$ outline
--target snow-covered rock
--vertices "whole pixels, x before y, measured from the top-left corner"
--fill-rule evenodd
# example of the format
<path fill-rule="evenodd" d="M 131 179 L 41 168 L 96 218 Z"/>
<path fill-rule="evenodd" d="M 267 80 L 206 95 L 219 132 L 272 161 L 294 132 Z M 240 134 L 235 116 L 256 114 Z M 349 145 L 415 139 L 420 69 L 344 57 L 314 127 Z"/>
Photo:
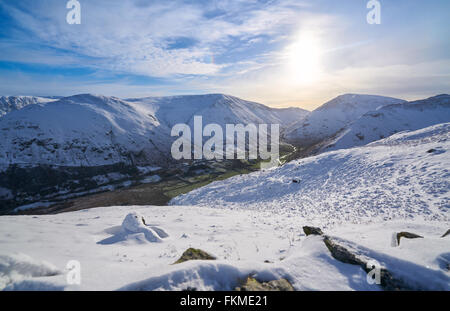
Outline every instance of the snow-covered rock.
<path fill-rule="evenodd" d="M 350 123 L 354 121 L 367 112 L 372 111 L 382 106 L 405 102 L 404 100 L 388 97 L 369 95 L 347 94 L 337 97 L 318 108 L 302 119 L 290 125 L 285 131 L 285 138 L 289 141 L 298 144 L 309 144 L 318 142 L 335 134 Z"/>
<path fill-rule="evenodd" d="M 374 141 L 385 138 L 393 134 L 403 131 L 411 131 L 427 127 L 432 125 L 446 122 L 450 122 L 450 95 L 439 95 L 428 99 L 405 103 L 389 105 L 380 108 L 375 111 L 366 113 L 339 133 L 335 139 L 321 150 L 325 151 L 349 148 L 357 146 L 361 146 Z"/>
<path fill-rule="evenodd" d="M 123 221 L 121 227 L 121 231 L 116 233 L 115 236 L 109 238 L 105 240 L 99 242 L 99 244 L 111 244 L 120 242 L 132 239 L 139 241 L 141 235 L 143 235 L 144 239 L 145 240 L 153 243 L 158 242 L 162 242 L 165 237 L 166 239 L 169 235 L 162 229 L 154 225 L 146 224 L 145 218 L 140 214 L 136 212 L 132 212 L 127 215 Z"/>

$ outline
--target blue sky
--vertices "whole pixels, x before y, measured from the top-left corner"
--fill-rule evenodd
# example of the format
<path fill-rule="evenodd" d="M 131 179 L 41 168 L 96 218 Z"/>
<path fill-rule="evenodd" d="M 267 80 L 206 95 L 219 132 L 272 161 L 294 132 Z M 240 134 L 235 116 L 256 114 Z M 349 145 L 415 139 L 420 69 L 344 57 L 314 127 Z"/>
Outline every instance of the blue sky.
<path fill-rule="evenodd" d="M 0 95 L 68 95 L 85 92 L 126 97 L 213 93 L 226 93 L 273 106 L 298 106 L 311 109 L 342 93 L 369 93 L 415 99 L 450 92 L 450 2 L 446 0 L 381 0 L 381 25 L 369 25 L 366 20 L 368 0 L 220 0 L 181 1 L 133 0 L 81 0 L 81 25 L 69 25 L 66 21 L 66 0 L 0 0 Z"/>

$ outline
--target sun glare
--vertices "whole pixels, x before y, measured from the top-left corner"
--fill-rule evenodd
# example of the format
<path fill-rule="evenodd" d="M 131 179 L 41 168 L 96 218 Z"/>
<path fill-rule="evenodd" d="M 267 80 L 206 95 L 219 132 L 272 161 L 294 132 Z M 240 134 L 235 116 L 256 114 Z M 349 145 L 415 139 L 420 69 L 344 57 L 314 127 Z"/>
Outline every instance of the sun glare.
<path fill-rule="evenodd" d="M 320 55 L 321 53 L 318 41 L 312 34 L 305 33 L 298 36 L 295 42 L 288 46 L 286 55 L 289 74 L 291 82 L 298 84 L 308 84 L 317 81 L 321 73 L 320 62 Z"/>

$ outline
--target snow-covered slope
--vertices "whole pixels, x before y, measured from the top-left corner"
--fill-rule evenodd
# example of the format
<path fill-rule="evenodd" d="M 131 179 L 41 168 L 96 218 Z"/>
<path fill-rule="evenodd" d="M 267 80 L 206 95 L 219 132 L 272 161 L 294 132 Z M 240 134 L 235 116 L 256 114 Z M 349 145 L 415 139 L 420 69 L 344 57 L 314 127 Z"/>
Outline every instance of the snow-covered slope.
<path fill-rule="evenodd" d="M 297 144 L 308 144 L 318 142 L 335 134 L 350 123 L 357 119 L 365 113 L 376 109 L 382 106 L 401 103 L 406 101 L 388 97 L 369 95 L 346 94 L 337 97 L 321 106 L 299 121 L 289 126 L 284 133 L 287 140 Z"/>
<path fill-rule="evenodd" d="M 68 166 L 93 166 L 104 165 L 122 162 L 129 163 L 158 164 L 165 159 L 170 151 L 168 130 L 163 128 L 153 115 L 142 113 L 129 104 L 117 98 L 89 95 L 77 95 L 52 102 L 30 105 L 20 110 L 12 112 L 0 119 L 0 162 L 3 166 L 13 164 L 26 164 L 37 165 L 42 164 Z"/>
<path fill-rule="evenodd" d="M 446 122 L 450 122 L 450 95 L 440 95 L 423 100 L 406 103 L 390 105 L 382 107 L 375 111 L 366 113 L 361 117 L 338 134 L 335 140 L 325 147 L 322 151 L 334 150 L 354 147 L 363 145 L 389 136 L 395 133 L 407 130 L 409 131 L 424 128 L 432 125 Z"/>
<path fill-rule="evenodd" d="M 365 272 L 358 266 L 343 263 L 333 258 L 320 237 L 303 235 L 302 226 L 310 224 L 305 218 L 291 217 L 272 211 L 246 210 L 245 206 L 234 210 L 204 207 L 116 206 L 118 207 L 99 208 L 55 215 L 33 216 L 4 216 L 0 218 L 0 290 L 185 290 L 189 288 L 200 290 L 231 290 L 240 285 L 240 281 L 251 275 L 261 281 L 269 281 L 281 278 L 287 278 L 296 290 L 380 290 L 379 285 L 367 283 Z M 414 219 L 368 224 L 351 223 L 351 218 L 348 224 L 325 229 L 325 233 L 336 237 L 340 243 L 360 254 L 377 262 L 419 289 L 450 290 L 450 273 L 445 267 L 450 262 L 448 237 L 439 238 L 447 229 L 448 223 L 432 221 L 425 222 Z M 168 235 L 158 243 L 148 240 L 145 232 L 132 232 L 123 227 L 127 215 L 137 212 L 145 218 L 146 223 L 161 229 Z M 194 260 L 179 264 L 173 264 L 188 247 L 200 248 L 216 257 L 215 261 Z M 400 246 L 395 246 L 391 243 L 393 233 L 406 230 L 421 234 L 425 239 L 402 240 Z M 81 284 L 68 284 L 68 268 L 73 266 L 75 259 L 80 266 Z"/>
<path fill-rule="evenodd" d="M 12 111 L 15 111 L 20 109 L 31 104 L 43 103 L 50 102 L 57 99 L 39 97 L 23 96 L 0 96 L 0 117 L 1 117 Z"/>
<path fill-rule="evenodd" d="M 450 123 L 444 123 L 413 132 L 400 133 L 363 147 L 334 151 L 288 163 L 279 168 L 235 177 L 214 183 L 173 199 L 170 204 L 185 205 L 220 206 L 260 210 L 287 216 L 300 216 L 312 223 L 316 222 L 320 225 L 348 222 L 360 222 L 378 220 L 419 218 L 449 221 L 450 205 L 449 195 L 450 185 L 448 169 L 450 165 Z"/>
<path fill-rule="evenodd" d="M 450 236 L 441 237 L 450 227 L 449 175 L 450 155 L 450 122 L 415 131 L 399 133 L 362 147 L 335 151 L 289 163 L 279 168 L 238 176 L 203 187 L 173 200 L 171 204 L 185 204 L 197 206 L 123 206 L 93 209 L 55 215 L 31 216 L 1 216 L 0 222 L 0 290 L 187 290 L 234 290 L 249 274 L 263 282 L 285 278 L 298 290 L 381 290 L 380 286 L 367 282 L 366 274 L 359 266 L 336 261 L 320 236 L 305 236 L 301 226 L 317 225 L 336 242 L 367 260 L 374 260 L 413 289 L 450 291 Z M 199 248 L 216 257 L 215 261 L 195 260 L 173 265 L 189 247 Z M 68 284 L 68 270 L 76 260 L 81 270 L 81 284 Z M 400 244 L 393 243 L 397 233 L 404 231 L 420 234 L 423 238 L 401 240 Z"/>
<path fill-rule="evenodd" d="M 140 107 L 154 114 L 160 122 L 170 127 L 179 123 L 184 123 L 193 126 L 193 119 L 195 115 L 203 117 L 203 123 L 216 123 L 223 127 L 227 124 L 247 124 L 251 123 L 258 124 L 280 124 L 281 128 L 288 125 L 294 120 L 302 119 L 309 112 L 299 108 L 275 109 L 253 102 L 243 100 L 233 96 L 220 94 L 208 94 L 206 95 L 177 96 L 167 97 L 155 97 L 136 99 L 128 99 L 128 101 L 136 104 Z"/>
<path fill-rule="evenodd" d="M 282 120 L 284 125 L 285 125 L 284 128 L 289 128 L 291 124 L 293 124 L 297 122 L 299 122 L 305 118 L 311 113 L 310 111 L 295 107 L 291 107 L 289 108 L 281 108 L 274 110 L 280 120 Z"/>

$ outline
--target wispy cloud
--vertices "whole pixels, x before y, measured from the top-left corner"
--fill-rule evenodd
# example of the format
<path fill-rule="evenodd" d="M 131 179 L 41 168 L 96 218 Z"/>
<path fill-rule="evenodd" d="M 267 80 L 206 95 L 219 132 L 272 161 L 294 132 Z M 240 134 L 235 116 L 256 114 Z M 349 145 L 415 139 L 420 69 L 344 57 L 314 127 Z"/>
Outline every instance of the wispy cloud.
<path fill-rule="evenodd" d="M 58 94 L 89 91 L 126 96 L 158 94 L 224 92 L 275 105 L 304 105 L 310 108 L 333 96 L 346 91 L 388 93 L 393 96 L 418 93 L 417 89 L 405 90 L 405 85 L 416 85 L 420 77 L 427 78 L 449 59 L 449 22 L 440 6 L 417 0 L 383 2 L 383 24 L 378 26 L 368 25 L 365 21 L 366 8 L 364 3 L 318 0 L 183 0 L 166 1 L 146 0 L 79 0 L 82 6 L 82 25 L 70 25 L 66 23 L 67 9 L 63 0 L 1 0 L 0 5 L 0 69 L 0 92 L 29 93 L 35 91 Z M 305 47 L 305 33 L 314 39 L 314 47 L 309 48 L 317 64 L 317 79 L 297 79 L 295 69 L 301 77 L 309 72 L 295 66 L 308 66 L 308 60 L 296 61 L 292 47 Z M 449 86 L 448 71 L 441 68 L 432 80 L 441 88 L 432 87 L 426 82 L 419 93 L 429 93 Z M 433 12 L 433 19 L 423 17 L 424 12 Z M 446 1 L 436 0 L 445 8 L 450 6 Z M 309 51 L 298 52 L 298 57 L 304 57 Z"/>

